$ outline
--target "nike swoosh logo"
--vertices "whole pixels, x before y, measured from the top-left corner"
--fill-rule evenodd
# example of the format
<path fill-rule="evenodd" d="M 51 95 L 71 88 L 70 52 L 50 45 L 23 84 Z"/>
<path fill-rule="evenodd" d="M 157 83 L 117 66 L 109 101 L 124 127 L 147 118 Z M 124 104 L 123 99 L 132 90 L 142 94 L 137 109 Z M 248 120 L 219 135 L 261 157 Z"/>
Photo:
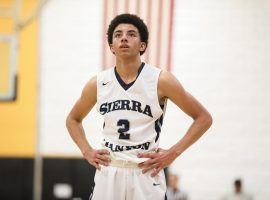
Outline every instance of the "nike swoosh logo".
<path fill-rule="evenodd" d="M 155 183 L 153 183 L 153 186 L 157 186 L 161 184 Z"/>
<path fill-rule="evenodd" d="M 107 85 L 109 82 L 105 82 L 107 83 L 102 83 L 103 86 Z"/>

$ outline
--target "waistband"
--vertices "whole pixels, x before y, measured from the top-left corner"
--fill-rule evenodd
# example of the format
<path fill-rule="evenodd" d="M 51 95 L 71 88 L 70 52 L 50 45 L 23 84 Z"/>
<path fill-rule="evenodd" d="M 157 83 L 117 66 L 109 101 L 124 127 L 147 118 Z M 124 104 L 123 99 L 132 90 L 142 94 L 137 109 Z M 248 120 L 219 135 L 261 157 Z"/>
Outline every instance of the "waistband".
<path fill-rule="evenodd" d="M 123 160 L 117 160 L 111 159 L 111 161 L 109 165 L 114 167 L 127 168 L 139 168 L 138 165 L 139 164 L 131 161 Z"/>
<path fill-rule="evenodd" d="M 116 157 L 112 151 L 110 155 L 111 162 L 109 164 L 110 166 L 124 168 L 139 168 L 138 165 L 138 163 L 131 161 L 126 160 L 116 159 Z M 104 149 L 109 149 L 103 144 L 101 144 Z"/>

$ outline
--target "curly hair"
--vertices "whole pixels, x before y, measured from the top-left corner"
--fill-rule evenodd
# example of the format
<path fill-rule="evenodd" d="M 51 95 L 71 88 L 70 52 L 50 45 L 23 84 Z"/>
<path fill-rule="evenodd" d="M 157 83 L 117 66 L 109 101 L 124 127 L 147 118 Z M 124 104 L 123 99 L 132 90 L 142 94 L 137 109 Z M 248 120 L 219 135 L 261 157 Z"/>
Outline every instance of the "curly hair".
<path fill-rule="evenodd" d="M 147 48 L 149 34 L 148 29 L 146 25 L 141 18 L 140 19 L 137 15 L 125 13 L 126 14 L 121 14 L 116 16 L 111 22 L 108 28 L 107 33 L 107 40 L 109 45 L 112 44 L 113 33 L 116 27 L 120 24 L 131 24 L 135 26 L 138 30 L 140 35 L 141 42 L 145 42 Z M 145 52 L 146 48 L 145 50 L 140 52 L 140 56 L 141 55 Z"/>

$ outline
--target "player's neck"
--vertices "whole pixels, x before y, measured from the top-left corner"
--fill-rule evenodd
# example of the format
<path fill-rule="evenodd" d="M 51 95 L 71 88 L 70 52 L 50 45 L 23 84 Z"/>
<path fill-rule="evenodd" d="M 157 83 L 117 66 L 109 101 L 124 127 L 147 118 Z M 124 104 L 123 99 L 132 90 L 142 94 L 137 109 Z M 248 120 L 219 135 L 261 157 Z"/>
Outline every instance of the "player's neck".
<path fill-rule="evenodd" d="M 142 61 L 141 63 L 140 57 L 135 57 L 137 58 L 130 58 L 126 59 L 117 58 L 116 61 L 116 68 L 117 72 L 123 80 L 129 81 L 137 77 L 139 66 L 140 68 Z"/>

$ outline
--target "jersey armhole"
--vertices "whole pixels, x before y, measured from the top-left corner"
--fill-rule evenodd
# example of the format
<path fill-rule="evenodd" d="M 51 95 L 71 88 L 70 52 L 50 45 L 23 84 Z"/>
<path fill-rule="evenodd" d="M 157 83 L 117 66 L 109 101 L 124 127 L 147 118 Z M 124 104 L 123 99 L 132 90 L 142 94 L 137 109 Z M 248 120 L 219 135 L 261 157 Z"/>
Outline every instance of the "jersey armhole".
<path fill-rule="evenodd" d="M 96 91 L 97 89 L 96 100 L 97 100 L 96 103 L 96 109 L 99 114 L 99 109 L 100 95 L 100 89 L 99 85 L 100 81 L 100 74 L 97 74 L 96 76 L 97 78 L 96 79 L 97 83 L 96 81 L 96 88 L 97 86 Z"/>
<path fill-rule="evenodd" d="M 164 113 L 165 113 L 167 101 L 167 99 L 165 99 L 164 104 L 160 104 L 159 100 L 158 91 L 158 86 L 160 75 L 162 71 L 162 69 L 159 69 L 158 74 L 156 85 L 156 100 L 159 106 L 160 110 Z"/>

